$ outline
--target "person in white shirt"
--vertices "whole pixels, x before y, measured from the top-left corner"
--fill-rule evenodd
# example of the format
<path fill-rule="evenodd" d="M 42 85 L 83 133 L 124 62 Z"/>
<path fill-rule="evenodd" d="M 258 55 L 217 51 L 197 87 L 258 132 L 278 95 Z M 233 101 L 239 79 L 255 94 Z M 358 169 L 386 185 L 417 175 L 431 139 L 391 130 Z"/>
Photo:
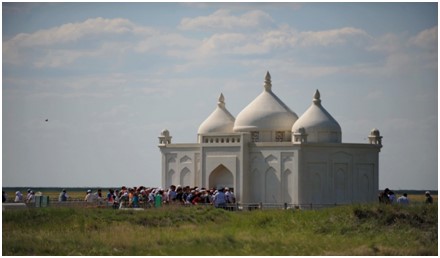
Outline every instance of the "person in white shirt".
<path fill-rule="evenodd" d="M 23 200 L 23 196 L 21 192 L 19 191 L 17 191 L 16 194 L 14 202 L 19 203 L 17 202 L 22 202 Z"/>
<path fill-rule="evenodd" d="M 32 191 L 31 190 L 26 200 L 27 203 L 35 203 L 35 193 Z"/>
<path fill-rule="evenodd" d="M 93 195 L 91 190 L 87 190 L 87 193 L 84 200 L 87 202 L 92 202 L 96 201 L 95 195 L 94 193 Z"/>
<path fill-rule="evenodd" d="M 225 192 L 226 202 L 229 203 L 235 203 L 235 196 L 233 192 L 227 187 L 225 187 Z"/>
<path fill-rule="evenodd" d="M 397 199 L 397 203 L 400 204 L 407 205 L 409 204 L 409 200 L 407 196 L 407 193 L 404 193 L 403 196 L 402 196 Z"/>

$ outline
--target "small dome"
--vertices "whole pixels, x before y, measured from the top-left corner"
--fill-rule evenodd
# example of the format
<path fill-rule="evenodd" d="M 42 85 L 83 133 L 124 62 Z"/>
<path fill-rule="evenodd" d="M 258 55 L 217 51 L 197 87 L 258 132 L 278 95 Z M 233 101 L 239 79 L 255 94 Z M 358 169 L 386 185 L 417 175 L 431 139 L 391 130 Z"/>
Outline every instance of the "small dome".
<path fill-rule="evenodd" d="M 225 107 L 224 97 L 222 93 L 219 98 L 217 107 L 200 126 L 198 130 L 198 134 L 215 133 L 232 133 L 235 119 Z"/>
<path fill-rule="evenodd" d="M 380 136 L 380 131 L 378 129 L 374 128 L 370 131 L 370 135 L 375 136 Z"/>
<path fill-rule="evenodd" d="M 321 104 L 320 95 L 319 91 L 317 89 L 312 104 L 298 120 L 294 124 L 292 128 L 292 132 L 297 132 L 303 127 L 308 135 L 308 142 L 322 142 L 341 143 L 341 128 L 337 121 L 329 114 Z"/>
<path fill-rule="evenodd" d="M 285 105 L 271 90 L 271 78 L 269 72 L 267 72 L 265 79 L 264 91 L 249 104 L 238 114 L 233 128 L 235 132 L 264 131 L 290 131 L 294 123 L 299 117 Z"/>
<path fill-rule="evenodd" d="M 164 129 L 163 131 L 162 129 L 161 136 L 165 136 L 168 137 L 169 135 L 169 131 L 166 129 Z"/>

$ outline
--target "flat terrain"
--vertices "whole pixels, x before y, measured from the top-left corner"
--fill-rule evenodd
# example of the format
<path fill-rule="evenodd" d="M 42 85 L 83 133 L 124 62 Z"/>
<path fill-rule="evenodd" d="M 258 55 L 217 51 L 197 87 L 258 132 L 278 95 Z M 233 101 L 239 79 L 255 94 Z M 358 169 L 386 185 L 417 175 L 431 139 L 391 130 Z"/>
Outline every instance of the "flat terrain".
<path fill-rule="evenodd" d="M 38 208 L 3 211 L 2 255 L 187 255 L 438 255 L 438 206 L 421 203 L 403 207 L 398 205 L 358 205 L 342 206 L 318 210 L 262 210 L 231 212 L 210 207 L 194 206 L 190 207 L 172 206 L 153 208 L 141 211 L 92 208 Z"/>

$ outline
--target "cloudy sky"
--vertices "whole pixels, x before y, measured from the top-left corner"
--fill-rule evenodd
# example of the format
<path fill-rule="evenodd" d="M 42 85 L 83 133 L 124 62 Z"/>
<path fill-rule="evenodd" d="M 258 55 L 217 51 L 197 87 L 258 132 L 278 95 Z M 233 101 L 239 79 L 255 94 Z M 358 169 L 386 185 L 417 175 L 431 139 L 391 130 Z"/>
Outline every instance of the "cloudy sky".
<path fill-rule="evenodd" d="M 8 3 L 2 2 L 2 84 L 2 178 L 3 186 L 105 186 L 138 185 L 159 186 L 161 178 L 161 158 L 157 138 L 164 127 L 169 130 L 175 143 L 196 143 L 198 127 L 215 108 L 219 94 L 224 93 L 227 109 L 235 116 L 251 101 L 262 92 L 265 73 L 270 70 L 274 93 L 297 114 L 301 115 L 310 105 L 315 89 L 320 89 L 323 105 L 341 125 L 343 142 L 364 144 L 371 129 L 378 128 L 383 136 L 383 148 L 380 154 L 380 188 L 405 189 L 438 189 L 438 183 L 438 76 L 438 3 L 308 3 L 206 3 L 202 4 L 172 3 Z"/>

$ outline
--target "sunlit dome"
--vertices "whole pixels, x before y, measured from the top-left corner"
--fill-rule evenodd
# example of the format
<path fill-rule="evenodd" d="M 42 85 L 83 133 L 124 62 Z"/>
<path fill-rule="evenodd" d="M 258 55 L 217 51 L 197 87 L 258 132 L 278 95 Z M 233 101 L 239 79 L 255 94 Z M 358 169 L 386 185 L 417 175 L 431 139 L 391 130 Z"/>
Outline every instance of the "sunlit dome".
<path fill-rule="evenodd" d="M 307 134 L 307 142 L 311 143 L 314 142 L 322 142 L 341 143 L 341 128 L 337 121 L 333 118 L 321 104 L 320 94 L 318 90 L 316 90 L 312 104 L 298 120 L 294 124 L 292 128 L 293 133 L 299 132 L 301 128 L 305 129 L 305 133 Z"/>
<path fill-rule="evenodd" d="M 222 93 L 219 98 L 217 107 L 200 126 L 198 130 L 198 134 L 217 133 L 232 133 L 235 119 L 225 107 L 224 97 Z"/>
<path fill-rule="evenodd" d="M 271 90 L 271 78 L 269 72 L 267 72 L 265 79 L 264 91 L 249 104 L 237 115 L 233 130 L 236 132 L 263 131 L 290 131 L 294 123 L 299 117 L 285 105 Z"/>

